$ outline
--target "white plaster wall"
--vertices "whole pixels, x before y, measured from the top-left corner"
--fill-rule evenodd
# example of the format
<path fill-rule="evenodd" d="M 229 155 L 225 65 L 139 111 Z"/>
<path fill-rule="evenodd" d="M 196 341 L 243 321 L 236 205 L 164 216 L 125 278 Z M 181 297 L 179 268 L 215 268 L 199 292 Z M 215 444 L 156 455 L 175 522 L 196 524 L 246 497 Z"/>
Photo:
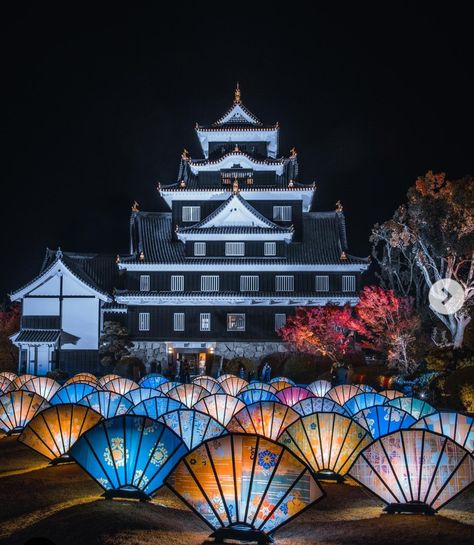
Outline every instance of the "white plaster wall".
<path fill-rule="evenodd" d="M 59 315 L 59 300 L 50 298 L 24 298 L 23 303 L 22 312 L 24 316 L 29 316 L 33 315 L 42 316 L 50 316 Z"/>
<path fill-rule="evenodd" d="M 59 293 L 60 285 L 59 277 L 55 275 L 47 280 L 43 283 L 30 292 L 28 293 L 31 295 L 55 295 Z"/>
<path fill-rule="evenodd" d="M 61 345 L 67 349 L 98 349 L 99 325 L 99 300 L 96 298 L 84 298 L 72 299 L 63 299 L 63 320 L 62 327 L 63 331 L 80 338 L 76 344 L 69 343 Z"/>

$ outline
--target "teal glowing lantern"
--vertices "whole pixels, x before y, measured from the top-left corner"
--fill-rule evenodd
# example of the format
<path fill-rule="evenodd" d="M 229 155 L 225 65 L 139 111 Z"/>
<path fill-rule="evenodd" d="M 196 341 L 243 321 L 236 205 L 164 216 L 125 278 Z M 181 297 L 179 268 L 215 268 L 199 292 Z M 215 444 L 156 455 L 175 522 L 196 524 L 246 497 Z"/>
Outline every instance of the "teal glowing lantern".
<path fill-rule="evenodd" d="M 66 403 L 78 403 L 82 398 L 87 396 L 90 394 L 97 392 L 97 388 L 89 384 L 82 382 L 74 382 L 60 388 L 50 400 L 50 404 L 54 405 Z"/>
<path fill-rule="evenodd" d="M 383 405 L 389 401 L 388 398 L 376 393 L 367 393 L 363 392 L 365 393 L 360 393 L 350 398 L 343 406 L 346 411 L 350 414 L 354 414 L 366 408 L 378 405 Z"/>
<path fill-rule="evenodd" d="M 144 400 L 135 406 L 133 406 L 128 410 L 132 414 L 143 416 L 153 419 L 157 419 L 168 412 L 188 408 L 184 404 L 176 400 L 166 397 L 155 397 Z"/>
<path fill-rule="evenodd" d="M 344 414 L 344 415 L 348 416 L 348 414 L 344 408 L 332 400 L 328 398 L 320 397 L 311 397 L 303 400 L 293 405 L 292 409 L 302 416 L 307 416 L 307 415 L 319 412 L 324 412 Z"/>
<path fill-rule="evenodd" d="M 181 437 L 189 450 L 194 449 L 206 440 L 219 436 L 226 432 L 225 428 L 216 420 L 207 414 L 201 413 L 192 409 L 180 409 L 175 411 L 169 412 L 160 417 L 158 421 L 163 423 Z"/>
<path fill-rule="evenodd" d="M 155 389 L 168 381 L 168 379 L 160 374 L 156 373 L 150 373 L 142 378 L 138 383 L 140 387 L 145 388 L 150 388 Z"/>
<path fill-rule="evenodd" d="M 100 414 L 106 419 L 112 418 L 113 416 L 122 415 L 128 412 L 133 406 L 132 402 L 120 394 L 109 391 L 97 391 L 86 396 L 79 401 L 79 404 L 89 407 Z"/>
<path fill-rule="evenodd" d="M 377 439 L 381 436 L 391 433 L 400 429 L 405 429 L 411 427 L 416 421 L 409 413 L 400 409 L 387 405 L 377 405 L 359 411 L 351 417 L 362 426 L 369 431 L 373 439 Z"/>
<path fill-rule="evenodd" d="M 436 409 L 426 402 L 420 399 L 413 397 L 399 397 L 392 400 L 388 401 L 388 405 L 401 409 L 407 412 L 412 415 L 415 419 L 419 419 L 430 414 L 436 413 Z"/>

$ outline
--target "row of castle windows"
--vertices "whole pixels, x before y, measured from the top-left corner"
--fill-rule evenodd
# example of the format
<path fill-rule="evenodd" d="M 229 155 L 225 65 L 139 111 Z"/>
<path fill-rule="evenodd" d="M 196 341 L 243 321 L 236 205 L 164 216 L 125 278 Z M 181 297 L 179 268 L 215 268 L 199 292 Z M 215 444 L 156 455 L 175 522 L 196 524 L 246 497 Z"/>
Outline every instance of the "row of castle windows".
<path fill-rule="evenodd" d="M 182 222 L 199 222 L 201 219 L 201 206 L 182 206 Z M 273 220 L 276 221 L 286 221 L 284 222 L 292 221 L 292 207 L 285 205 L 277 205 L 273 207 Z"/>
<path fill-rule="evenodd" d="M 259 292 L 259 275 L 240 275 L 240 292 Z M 201 275 L 200 280 L 200 289 L 204 292 L 215 292 L 219 291 L 220 278 L 219 275 Z M 275 291 L 286 292 L 290 292 L 294 291 L 294 275 L 275 275 Z M 329 275 L 315 275 L 315 291 L 320 292 L 329 292 Z M 355 275 L 342 275 L 342 283 L 341 288 L 343 292 L 354 292 L 356 288 L 356 279 Z M 184 275 L 172 275 L 170 282 L 170 291 L 175 292 L 184 291 Z M 150 275 L 140 275 L 140 291 L 150 291 Z"/>
<path fill-rule="evenodd" d="M 225 256 L 234 257 L 240 257 L 245 256 L 245 242 L 225 242 Z M 203 257 L 207 255 L 207 248 L 205 242 L 195 242 L 193 246 L 193 255 L 197 257 Z M 271 257 L 276 255 L 276 242 L 264 242 L 264 256 Z"/>

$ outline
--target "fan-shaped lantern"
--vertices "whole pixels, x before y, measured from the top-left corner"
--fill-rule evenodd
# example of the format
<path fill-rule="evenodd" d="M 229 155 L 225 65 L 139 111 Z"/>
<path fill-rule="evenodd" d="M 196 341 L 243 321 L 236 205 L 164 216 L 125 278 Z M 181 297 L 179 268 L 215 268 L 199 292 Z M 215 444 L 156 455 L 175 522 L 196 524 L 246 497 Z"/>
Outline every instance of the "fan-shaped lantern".
<path fill-rule="evenodd" d="M 195 378 L 191 383 L 196 384 L 204 388 L 212 394 L 224 393 L 220 385 L 217 380 L 211 377 L 205 376 L 200 376 Z"/>
<path fill-rule="evenodd" d="M 174 411 L 187 408 L 185 404 L 168 397 L 155 397 L 144 400 L 135 406 L 133 406 L 128 410 L 132 414 L 146 416 L 152 419 L 157 419 L 168 412 Z"/>
<path fill-rule="evenodd" d="M 248 385 L 247 381 L 241 378 L 237 377 L 230 377 L 220 382 L 220 385 L 224 393 L 234 396 L 238 395 L 242 389 Z"/>
<path fill-rule="evenodd" d="M 286 377 L 279 376 L 277 377 L 273 377 L 269 382 L 269 383 L 274 385 L 276 383 L 281 382 L 285 382 L 289 384 L 291 386 L 296 386 L 296 383 L 292 380 Z"/>
<path fill-rule="evenodd" d="M 345 403 L 351 398 L 358 394 L 363 393 L 359 386 L 353 385 L 339 385 L 332 388 L 324 396 L 331 399 L 340 405 L 344 406 Z"/>
<path fill-rule="evenodd" d="M 408 412 L 386 405 L 378 405 L 361 410 L 352 416 L 353 419 L 370 432 L 373 439 L 378 439 L 380 436 L 388 434 L 398 430 L 411 427 L 416 421 Z"/>
<path fill-rule="evenodd" d="M 195 404 L 193 408 L 198 411 L 208 414 L 224 426 L 228 426 L 227 425 L 235 413 L 239 412 L 245 405 L 243 401 L 236 397 L 226 394 L 216 394 L 205 397 Z"/>
<path fill-rule="evenodd" d="M 400 397 L 404 397 L 403 393 L 397 390 L 393 389 L 387 389 L 379 392 L 380 395 L 384 395 L 386 397 L 390 400 Z"/>
<path fill-rule="evenodd" d="M 243 393 L 250 390 L 262 390 L 267 391 L 271 393 L 276 394 L 278 391 L 275 387 L 270 384 L 258 381 L 255 381 L 251 382 L 240 391 L 240 393 Z"/>
<path fill-rule="evenodd" d="M 4 394 L 15 389 L 15 385 L 13 381 L 5 376 L 0 376 L 0 394 Z"/>
<path fill-rule="evenodd" d="M 31 379 L 26 382 L 21 386 L 21 390 L 29 391 L 37 394 L 49 401 L 61 387 L 59 383 L 52 379 L 44 376 L 36 377 Z"/>
<path fill-rule="evenodd" d="M 200 400 L 205 397 L 209 395 L 209 392 L 204 388 L 195 384 L 181 384 L 168 391 L 167 395 L 172 399 L 179 401 L 184 404 L 189 408 L 191 408 Z"/>
<path fill-rule="evenodd" d="M 8 379 L 13 382 L 18 378 L 18 375 L 16 373 L 9 371 L 3 371 L 1 372 L 0 373 L 0 378 L 3 377 L 7 378 Z"/>
<path fill-rule="evenodd" d="M 362 452 L 350 471 L 352 477 L 387 504 L 385 510 L 389 512 L 418 512 L 433 513 L 442 507 L 468 486 L 474 482 L 474 458 L 462 447 L 447 437 L 426 430 L 406 429 L 381 437 L 370 445 Z"/>
<path fill-rule="evenodd" d="M 436 413 L 436 409 L 426 402 L 420 399 L 413 397 L 399 397 L 389 401 L 387 404 L 394 407 L 399 408 L 411 414 L 415 419 L 419 419 L 430 414 Z"/>
<path fill-rule="evenodd" d="M 307 416 L 301 417 L 284 431 L 278 440 L 289 448 L 297 455 L 304 459 L 311 469 L 322 478 L 329 478 L 340 480 L 347 472 L 358 455 L 371 441 L 370 434 L 361 426 L 348 417 L 337 413 L 314 413 Z"/>
<path fill-rule="evenodd" d="M 167 382 L 162 384 L 157 388 L 156 389 L 166 395 L 172 389 L 182 384 L 178 381 L 169 381 Z"/>
<path fill-rule="evenodd" d="M 258 402 L 245 407 L 233 416 L 227 427 L 228 431 L 244 433 L 257 434 L 270 439 L 276 440 L 284 430 L 299 418 L 298 413 L 288 406 L 277 402 Z"/>
<path fill-rule="evenodd" d="M 55 405 L 63 403 L 76 403 L 84 397 L 88 395 L 97 391 L 97 388 L 89 384 L 81 382 L 75 382 L 70 384 L 59 389 L 56 393 L 50 400 L 50 405 Z"/>
<path fill-rule="evenodd" d="M 280 380 L 278 381 L 274 382 L 270 385 L 278 392 L 281 391 L 285 389 L 293 387 L 293 385 L 289 382 L 285 380 Z"/>
<path fill-rule="evenodd" d="M 96 388 L 100 387 L 98 379 L 92 373 L 82 372 L 84 373 L 79 373 L 68 379 L 64 385 L 66 385 L 77 382 L 82 382 L 94 384 Z"/>
<path fill-rule="evenodd" d="M 106 419 L 111 418 L 117 415 L 122 415 L 128 412 L 133 406 L 132 402 L 126 398 L 126 397 L 111 391 L 97 391 L 86 396 L 79 401 L 80 406 L 81 405 L 87 406 L 99 413 Z"/>
<path fill-rule="evenodd" d="M 324 397 L 328 391 L 332 388 L 331 382 L 326 380 L 317 380 L 307 385 L 307 389 L 311 392 L 317 397 Z"/>
<path fill-rule="evenodd" d="M 266 543 L 271 540 L 268 535 L 322 498 L 325 494 L 309 469 L 286 448 L 270 440 L 253 435 L 229 435 L 208 441 L 191 452 L 183 459 L 166 481 L 167 486 L 176 494 L 206 523 L 214 530 L 213 537 L 220 542 L 227 538 Z"/>
<path fill-rule="evenodd" d="M 280 399 L 274 394 L 269 391 L 261 389 L 253 389 L 247 390 L 243 389 L 238 396 L 246 405 L 249 405 L 261 401 L 269 401 L 280 402 Z"/>
<path fill-rule="evenodd" d="M 130 379 L 124 378 L 116 378 L 109 381 L 103 385 L 103 389 L 124 395 L 131 391 L 139 388 L 138 384 Z"/>
<path fill-rule="evenodd" d="M 424 417 L 412 425 L 413 428 L 422 429 L 426 429 L 430 431 L 436 432 L 448 437 L 463 447 L 474 456 L 474 418 L 456 412 L 440 411 Z"/>
<path fill-rule="evenodd" d="M 225 428 L 216 420 L 207 414 L 195 411 L 194 409 L 182 409 L 166 413 L 158 419 L 162 422 L 182 438 L 189 450 L 191 450 L 198 446 L 206 440 L 219 436 L 226 432 Z"/>
<path fill-rule="evenodd" d="M 151 373 L 140 379 L 139 384 L 142 388 L 151 388 L 155 389 L 168 381 L 168 379 L 162 375 L 157 373 Z"/>
<path fill-rule="evenodd" d="M 144 387 L 140 387 L 140 388 L 130 391 L 125 394 L 125 397 L 131 401 L 133 405 L 136 405 L 142 401 L 154 397 L 167 397 L 163 393 L 155 389 L 151 388 Z"/>
<path fill-rule="evenodd" d="M 176 464 L 188 451 L 183 441 L 170 429 L 163 424 L 145 417 L 132 415 L 122 415 L 100 422 L 81 436 L 70 451 L 70 455 L 105 491 L 104 496 L 108 498 L 119 497 L 127 497 L 147 499 L 162 486 L 164 480 Z"/>
<path fill-rule="evenodd" d="M 328 398 L 320 397 L 311 397 L 303 400 L 295 404 L 292 408 L 300 415 L 304 416 L 318 412 L 329 412 L 343 414 L 348 415 L 344 408 L 332 400 Z"/>
<path fill-rule="evenodd" d="M 122 378 L 119 376 L 121 375 L 113 374 L 106 374 L 98 379 L 99 385 L 103 388 L 106 383 L 114 379 Z"/>
<path fill-rule="evenodd" d="M 9 434 L 16 433 L 22 430 L 36 414 L 50 406 L 46 399 L 39 395 L 32 392 L 20 390 L 16 390 L 0 396 L 0 429 Z"/>
<path fill-rule="evenodd" d="M 21 389 L 22 386 L 28 381 L 33 378 L 35 378 L 35 376 L 30 374 L 25 374 L 18 376 L 13 382 L 16 390 L 17 389 Z"/>
<path fill-rule="evenodd" d="M 101 415 L 88 407 L 76 404 L 60 404 L 46 409 L 38 414 L 30 421 L 21 434 L 18 440 L 44 456 L 54 463 L 70 461 L 68 453 L 73 444 L 78 440 L 81 435 L 91 428 L 101 420 Z"/>
<path fill-rule="evenodd" d="M 219 384 L 223 381 L 229 378 L 237 376 L 232 374 L 226 373 L 228 374 L 223 374 L 221 375 L 216 379 Z"/>
<path fill-rule="evenodd" d="M 295 386 L 283 389 L 277 393 L 277 397 L 282 403 L 287 405 L 292 406 L 302 400 L 310 397 L 314 397 L 310 391 L 302 387 Z"/>
<path fill-rule="evenodd" d="M 360 383 L 355 385 L 358 386 L 363 393 L 376 393 L 376 389 L 369 385 Z"/>
<path fill-rule="evenodd" d="M 350 414 L 354 414 L 366 408 L 378 405 L 383 405 L 388 402 L 388 398 L 376 393 L 359 393 L 348 400 L 344 405 L 345 410 Z"/>

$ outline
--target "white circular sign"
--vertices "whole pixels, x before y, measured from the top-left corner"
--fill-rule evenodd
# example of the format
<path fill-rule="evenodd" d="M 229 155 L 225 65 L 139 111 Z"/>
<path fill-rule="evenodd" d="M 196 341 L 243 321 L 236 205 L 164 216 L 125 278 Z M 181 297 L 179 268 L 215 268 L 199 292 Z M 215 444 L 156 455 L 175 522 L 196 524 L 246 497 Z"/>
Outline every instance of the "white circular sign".
<path fill-rule="evenodd" d="M 430 305 L 435 311 L 445 315 L 450 315 L 455 313 L 461 309 L 464 303 L 464 289 L 459 283 L 451 279 L 444 278 L 433 284 L 429 291 L 429 301 Z"/>

